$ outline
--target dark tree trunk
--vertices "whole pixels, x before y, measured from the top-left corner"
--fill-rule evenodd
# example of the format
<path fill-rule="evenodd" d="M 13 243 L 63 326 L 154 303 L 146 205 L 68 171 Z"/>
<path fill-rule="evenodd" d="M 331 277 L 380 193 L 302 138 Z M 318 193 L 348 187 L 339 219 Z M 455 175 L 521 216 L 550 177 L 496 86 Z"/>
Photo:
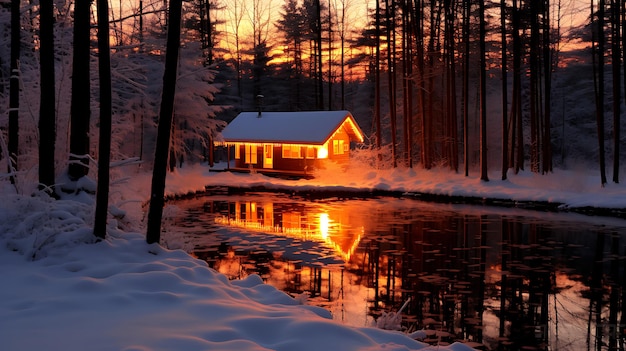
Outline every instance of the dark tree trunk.
<path fill-rule="evenodd" d="M 391 137 L 392 161 L 393 168 L 397 168 L 397 137 L 396 94 L 395 63 L 395 34 L 394 1 L 385 0 L 386 14 L 386 19 L 387 55 L 387 67 L 389 102 L 390 130 Z"/>
<path fill-rule="evenodd" d="M 522 42 L 519 34 L 520 26 L 520 12 L 517 0 L 513 0 L 512 11 L 512 19 L 513 49 L 513 87 L 512 96 L 513 96 L 511 117 L 513 121 L 513 127 L 512 136 L 513 136 L 511 152 L 511 159 L 515 159 L 515 173 L 517 174 L 520 170 L 524 170 L 524 144 L 523 135 L 522 97 L 522 91 L 521 83 L 522 71 L 521 67 L 522 57 Z"/>
<path fill-rule="evenodd" d="M 341 110 L 345 110 L 345 55 L 346 33 L 346 8 L 347 4 L 343 2 L 342 7 L 341 17 L 340 38 L 340 46 L 341 44 L 340 53 L 340 65 L 341 77 L 340 86 L 341 106 Z"/>
<path fill-rule="evenodd" d="M 620 46 L 621 42 L 620 31 L 620 1 L 616 0 L 611 0 L 611 9 L 612 41 L 612 67 L 613 89 L 613 139 L 614 143 L 613 158 L 613 183 L 619 183 L 619 169 L 620 163 L 619 159 L 620 155 L 620 139 L 621 135 L 620 131 L 621 127 L 621 84 L 620 80 L 621 66 L 621 50 Z"/>
<path fill-rule="evenodd" d="M 469 41 L 470 31 L 470 21 L 471 5 L 470 1 L 465 1 L 463 5 L 464 9 L 463 18 L 463 40 L 464 44 L 463 65 L 463 133 L 464 165 L 464 174 L 467 178 L 469 174 L 469 128 L 468 124 L 469 120 L 469 75 L 470 53 L 470 45 Z"/>
<path fill-rule="evenodd" d="M 529 57 L 529 71 L 530 87 L 529 91 L 530 109 L 530 134 L 531 138 L 530 155 L 531 171 L 537 173 L 540 171 L 540 140 L 539 105 L 539 56 L 540 52 L 539 47 L 539 29 L 538 16 L 539 14 L 537 1 L 530 1 L 530 29 L 531 31 Z"/>
<path fill-rule="evenodd" d="M 403 116 L 404 162 L 406 167 L 412 168 L 411 147 L 411 133 L 412 107 L 412 91 L 411 86 L 412 82 L 410 78 L 412 74 L 411 72 L 412 54 L 412 38 L 410 29 L 411 23 L 410 24 L 411 2 L 406 0 L 402 0 L 402 72 L 403 110 Z"/>
<path fill-rule="evenodd" d="M 434 90 L 435 86 L 435 65 L 436 40 L 438 36 L 437 27 L 435 23 L 439 15 L 436 2 L 431 1 L 429 10 L 430 14 L 430 21 L 429 38 L 427 48 L 427 53 L 425 56 L 427 59 L 427 65 L 425 65 L 424 73 L 427 97 L 424 102 L 426 114 L 423 116 L 424 126 L 424 131 L 426 148 L 425 157 L 425 168 L 430 169 L 435 158 L 436 150 L 434 133 L 435 128 L 434 107 L 435 102 L 434 98 L 435 94 Z"/>
<path fill-rule="evenodd" d="M 53 0 L 40 0 L 40 84 L 41 88 L 40 97 L 39 134 L 39 187 L 54 196 L 55 168 L 56 115 L 55 106 L 55 68 L 54 47 L 53 24 L 54 17 L 53 12 Z"/>
<path fill-rule="evenodd" d="M 70 119 L 70 161 L 68 169 L 68 173 L 71 180 L 76 180 L 88 174 L 89 155 L 90 145 L 89 137 L 90 111 L 90 2 L 86 1 L 76 1 L 74 13 L 74 32 L 73 55 L 72 88 Z"/>
<path fill-rule="evenodd" d="M 210 0 L 205 0 L 206 24 L 206 29 L 207 33 L 206 34 L 207 56 L 207 64 L 212 65 L 214 61 L 213 52 L 213 22 L 211 16 L 211 5 Z"/>
<path fill-rule="evenodd" d="M 147 225 L 147 234 L 146 239 L 148 243 L 159 243 L 160 239 L 162 214 L 164 203 L 164 198 L 165 182 L 167 171 L 167 165 L 170 143 L 170 138 L 175 97 L 180 33 L 182 0 L 172 0 L 170 4 L 168 33 L 167 37 L 165 69 L 163 80 L 163 89 L 157 135 L 157 139 L 153 172 L 151 190 L 151 194 Z"/>
<path fill-rule="evenodd" d="M 508 136 L 509 132 L 508 127 L 508 118 L 507 114 L 508 108 L 508 94 L 507 59 L 506 16 L 506 0 L 501 0 L 501 9 L 500 13 L 501 19 L 501 43 L 502 47 L 501 52 L 501 56 L 502 92 L 502 164 L 501 171 L 502 169 L 501 180 L 507 180 L 507 172 L 509 167 L 508 154 Z"/>
<path fill-rule="evenodd" d="M 315 57 L 317 61 L 317 72 L 318 102 L 318 109 L 322 110 L 324 106 L 323 76 L 322 53 L 322 27 L 321 4 L 321 0 L 316 0 L 317 20 L 315 37 L 316 39 L 316 45 L 317 49 Z"/>
<path fill-rule="evenodd" d="M 20 4 L 20 0 L 11 0 L 11 49 L 10 66 L 11 70 L 10 75 L 10 94 L 9 111 L 8 150 L 10 159 L 8 171 L 10 175 L 10 180 L 12 184 L 16 184 L 16 178 L 15 173 L 18 167 L 19 143 L 19 108 L 20 74 L 18 64 L 20 57 L 21 41 Z"/>
<path fill-rule="evenodd" d="M 332 59 L 331 55 L 332 51 L 332 12 L 331 7 L 329 2 L 328 11 L 328 111 L 332 110 L 332 87 L 333 83 L 332 70 Z"/>
<path fill-rule="evenodd" d="M 592 28 L 596 28 L 594 35 L 597 40 L 597 50 L 592 50 L 592 56 L 597 58 L 593 65 L 594 69 L 596 96 L 596 118 L 598 137 L 600 174 L 601 178 L 601 185 L 604 186 L 607 181 L 606 176 L 605 153 L 604 108 L 604 0 L 600 0 L 598 5 L 597 18 L 597 22 L 594 23 L 593 20 L 596 16 L 593 10 L 593 0 L 591 4 L 592 14 Z M 596 46 L 592 43 L 592 49 Z"/>
<path fill-rule="evenodd" d="M 544 115 L 542 153 L 542 160 L 543 164 L 542 173 L 552 172 L 552 162 L 551 125 L 551 81 L 552 65 L 550 33 L 550 15 L 549 0 L 544 0 L 543 5 L 543 22 L 542 26 L 543 30 L 543 53 L 544 75 Z"/>
<path fill-rule="evenodd" d="M 480 51 L 479 56 L 480 54 L 480 162 L 481 174 L 480 179 L 483 181 L 488 181 L 487 150 L 487 129 L 486 124 L 487 116 L 486 107 L 487 109 L 486 96 L 486 48 L 485 37 L 486 33 L 484 13 L 485 7 L 484 0 L 479 0 L 479 5 L 480 37 L 479 41 Z"/>
<path fill-rule="evenodd" d="M 615 119 L 613 124 L 617 126 L 614 131 L 614 141 L 617 146 L 620 142 L 621 134 L 621 116 L 620 119 Z M 620 148 L 619 146 L 615 148 L 615 153 L 614 172 L 614 181 L 619 180 L 619 159 L 618 154 L 620 154 Z M 626 1 L 620 0 L 621 25 L 623 31 L 626 27 Z M 621 39 L 621 49 L 624 55 L 625 62 L 626 60 L 626 34 L 622 34 Z M 624 90 L 625 94 L 625 101 L 626 99 L 626 69 L 623 73 Z"/>
<path fill-rule="evenodd" d="M 143 44 L 144 40 L 143 39 L 143 15 L 144 9 L 143 0 L 139 0 L 139 31 L 138 35 L 140 44 Z M 139 51 L 143 53 L 143 45 L 140 45 Z"/>
<path fill-rule="evenodd" d="M 380 92 L 381 88 L 380 83 L 380 37 L 381 33 L 380 28 L 380 0 L 376 0 L 375 17 L 375 37 L 376 42 L 375 53 L 375 99 L 374 114 L 376 129 L 376 146 L 379 153 L 380 153 L 380 149 L 382 144 L 382 135 L 381 130 L 382 126 L 381 119 L 381 108 L 380 104 L 381 96 Z M 380 160 L 381 155 L 379 154 L 378 156 Z"/>
<path fill-rule="evenodd" d="M 420 143 L 421 149 L 421 160 L 423 169 L 430 169 L 431 167 L 429 131 L 427 117 L 425 78 L 424 43 L 424 5 L 422 0 L 415 0 L 414 13 L 414 23 L 416 43 L 416 63 L 417 71 L 416 75 L 417 83 L 417 101 L 420 119 L 421 139 Z"/>
<path fill-rule="evenodd" d="M 97 184 L 96 203 L 94 229 L 94 235 L 99 238 L 105 238 L 108 212 L 108 204 L 110 176 L 109 171 L 111 142 L 112 108 L 111 77 L 110 50 L 109 36 L 108 5 L 108 0 L 97 0 L 98 34 L 98 56 L 100 88 L 100 116 L 99 139 L 98 175 Z"/>
<path fill-rule="evenodd" d="M 447 125 L 445 132 L 447 155 L 448 161 L 451 169 L 458 173 L 458 157 L 457 134 L 456 76 L 455 57 L 454 24 L 455 5 L 451 0 L 444 1 L 445 13 L 445 36 L 446 68 L 445 70 L 447 75 L 446 84 L 446 119 Z"/>

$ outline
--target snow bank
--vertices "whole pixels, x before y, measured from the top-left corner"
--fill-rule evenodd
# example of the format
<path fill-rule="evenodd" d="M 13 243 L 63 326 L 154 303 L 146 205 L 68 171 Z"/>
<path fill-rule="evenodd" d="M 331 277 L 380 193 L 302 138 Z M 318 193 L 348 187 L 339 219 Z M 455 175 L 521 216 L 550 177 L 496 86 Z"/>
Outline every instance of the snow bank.
<path fill-rule="evenodd" d="M 123 232 L 115 228 L 116 222 L 112 221 L 107 239 L 99 242 L 93 240 L 90 227 L 91 206 L 72 200 L 54 201 L 36 197 L 5 196 L 0 206 L 0 273 L 2 288 L 0 292 L 0 338 L 3 350 L 31 350 L 46 349 L 70 351 L 75 350 L 313 350 L 414 350 L 431 348 L 402 334 L 373 328 L 352 328 L 332 321 L 328 312 L 320 307 L 300 305 L 299 301 L 262 282 L 258 276 L 231 282 L 223 275 L 207 267 L 204 261 L 198 260 L 179 250 L 167 250 L 157 245 L 147 245 L 142 234 Z M 454 344 L 441 350 L 469 350 L 469 346 Z"/>

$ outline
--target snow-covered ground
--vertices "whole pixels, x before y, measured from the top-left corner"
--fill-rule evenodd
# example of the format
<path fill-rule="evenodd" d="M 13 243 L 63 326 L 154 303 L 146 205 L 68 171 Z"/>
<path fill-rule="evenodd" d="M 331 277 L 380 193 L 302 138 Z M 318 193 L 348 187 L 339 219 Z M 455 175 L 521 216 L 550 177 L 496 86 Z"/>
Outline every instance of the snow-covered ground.
<path fill-rule="evenodd" d="M 626 186 L 624 182 L 617 184 L 609 182 L 602 188 L 598 171 L 589 169 L 563 170 L 556 169 L 553 173 L 541 175 L 526 171 L 516 174 L 510 171 L 507 180 L 502 181 L 500 171 L 490 171 L 488 182 L 481 181 L 477 172 L 466 177 L 462 174 L 456 174 L 447 169 L 435 169 L 426 171 L 418 168 L 411 169 L 401 168 L 385 170 L 375 170 L 365 167 L 352 167 L 349 173 L 341 173 L 333 169 L 318 172 L 314 179 L 285 180 L 254 174 L 222 172 L 214 172 L 203 166 L 196 166 L 183 169 L 168 178 L 168 190 L 170 194 L 192 192 L 203 190 L 205 185 L 212 186 L 227 185 L 237 187 L 247 187 L 260 186 L 270 188 L 295 189 L 304 191 L 316 189 L 358 191 L 383 190 L 415 193 L 522 201 L 532 201 L 549 202 L 561 204 L 563 209 L 587 207 L 622 209 L 626 208 Z M 218 164 L 217 168 L 224 167 Z"/>
<path fill-rule="evenodd" d="M 232 282 L 181 250 L 169 250 L 145 243 L 142 206 L 149 197 L 150 174 L 139 172 L 124 180 L 114 179 L 111 195 L 111 213 L 107 240 L 96 243 L 92 236 L 93 206 L 89 196 L 70 196 L 58 201 L 38 196 L 15 195 L 9 186 L 1 187 L 0 218 L 0 339 L 3 350 L 351 350 L 407 350 L 414 349 L 467 350 L 471 344 L 427 346 L 399 332 L 386 331 L 372 327 L 358 328 L 345 326 L 331 320 L 327 310 L 303 304 L 302 299 L 295 299 L 262 282 L 258 275 Z M 270 178 L 257 174 L 235 174 L 211 171 L 205 166 L 192 166 L 168 175 L 167 194 L 182 194 L 203 190 L 205 185 L 256 186 L 307 189 L 376 189 L 509 199 L 524 201 L 555 201 L 572 207 L 594 206 L 612 208 L 626 208 L 626 187 L 614 183 L 601 188 L 598 175 L 560 171 L 544 176 L 527 173 L 510 176 L 509 180 L 482 182 L 475 177 L 465 177 L 444 171 L 428 171 L 399 169 L 387 171 L 362 170 L 339 176 L 332 172 L 320 173 L 316 179 L 292 181 Z M 499 179 L 495 172 L 491 179 Z"/>

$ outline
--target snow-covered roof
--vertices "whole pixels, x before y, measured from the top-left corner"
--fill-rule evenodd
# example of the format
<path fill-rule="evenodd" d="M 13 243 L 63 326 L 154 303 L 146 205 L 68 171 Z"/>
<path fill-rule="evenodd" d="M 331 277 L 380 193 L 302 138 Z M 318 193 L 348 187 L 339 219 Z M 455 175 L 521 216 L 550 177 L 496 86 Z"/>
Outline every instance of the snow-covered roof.
<path fill-rule="evenodd" d="M 309 111 L 287 112 L 262 112 L 260 116 L 258 112 L 241 112 L 222 132 L 223 141 L 227 143 L 239 142 L 264 143 L 324 144 L 333 134 L 339 128 L 345 123 L 350 137 L 358 141 L 363 141 L 362 132 L 350 112 L 345 110 L 337 111 Z"/>

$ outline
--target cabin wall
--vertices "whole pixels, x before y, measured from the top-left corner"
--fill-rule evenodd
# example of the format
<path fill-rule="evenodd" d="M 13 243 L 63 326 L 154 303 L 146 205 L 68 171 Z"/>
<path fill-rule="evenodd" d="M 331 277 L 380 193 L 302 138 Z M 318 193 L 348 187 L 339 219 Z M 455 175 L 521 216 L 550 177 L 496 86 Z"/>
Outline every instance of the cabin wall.
<path fill-rule="evenodd" d="M 348 163 L 349 159 L 350 145 L 350 139 L 348 134 L 344 128 L 343 128 L 335 134 L 328 142 L 328 159 L 341 164 Z"/>
<path fill-rule="evenodd" d="M 260 145 L 253 146 L 256 151 L 256 161 L 251 167 L 258 170 L 275 171 L 280 172 L 280 171 L 309 173 L 316 169 L 324 169 L 329 162 L 341 164 L 348 164 L 350 155 L 350 137 L 345 127 L 336 132 L 328 142 L 328 157 L 323 159 L 317 159 L 317 152 L 313 158 L 305 157 L 307 153 L 306 150 L 308 148 L 302 145 L 300 153 L 302 158 L 283 158 L 282 145 L 275 145 L 273 148 L 273 159 L 271 168 L 264 168 L 264 148 Z M 245 156 L 246 146 L 239 144 L 239 158 L 235 158 L 234 163 L 234 168 L 241 169 L 249 169 L 251 165 L 245 162 Z"/>
<path fill-rule="evenodd" d="M 235 162 L 234 168 L 250 168 L 249 164 L 245 162 L 245 145 L 237 145 L 233 148 L 239 148 L 239 153 L 240 157 L 235 159 L 236 151 L 232 156 Z M 252 164 L 253 168 L 262 168 L 263 160 L 262 147 L 254 146 L 256 149 L 257 159 L 256 163 Z"/>
<path fill-rule="evenodd" d="M 282 147 L 279 146 L 274 148 L 274 165 L 273 169 L 278 170 L 282 170 L 302 172 L 310 172 L 314 169 L 318 168 L 319 160 L 315 158 L 304 158 L 304 155 L 306 155 L 306 147 L 301 147 L 301 153 L 303 156 L 303 158 L 282 158 Z"/>
<path fill-rule="evenodd" d="M 264 168 L 264 153 L 263 146 L 256 146 L 257 157 L 257 162 L 251 165 L 255 169 L 271 171 L 273 170 L 278 171 L 309 172 L 320 167 L 326 160 L 322 160 L 315 158 L 305 158 L 306 152 L 306 147 L 301 147 L 301 152 L 302 158 L 282 158 L 282 146 L 273 146 L 273 168 Z M 245 169 L 249 169 L 251 164 L 245 163 L 245 146 L 244 145 L 234 146 L 239 148 L 239 158 L 235 158 L 236 153 L 233 149 L 234 167 L 232 168 Z"/>

